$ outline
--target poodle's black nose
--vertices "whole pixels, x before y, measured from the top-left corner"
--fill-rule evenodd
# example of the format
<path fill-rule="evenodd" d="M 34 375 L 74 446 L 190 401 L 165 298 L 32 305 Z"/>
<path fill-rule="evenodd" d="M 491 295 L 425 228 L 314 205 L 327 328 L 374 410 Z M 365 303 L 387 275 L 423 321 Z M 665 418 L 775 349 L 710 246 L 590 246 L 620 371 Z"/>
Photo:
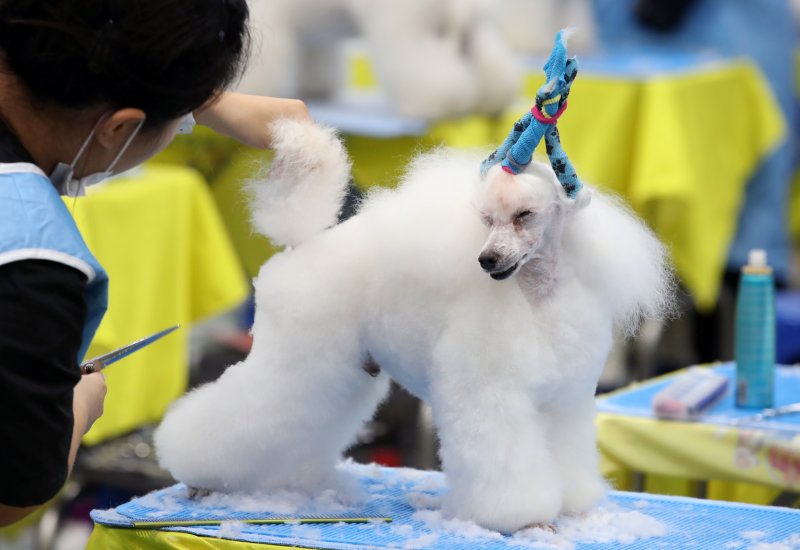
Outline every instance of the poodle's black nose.
<path fill-rule="evenodd" d="M 478 261 L 482 268 L 486 271 L 492 271 L 497 267 L 498 255 L 489 253 L 491 254 L 484 254 L 480 255 Z"/>

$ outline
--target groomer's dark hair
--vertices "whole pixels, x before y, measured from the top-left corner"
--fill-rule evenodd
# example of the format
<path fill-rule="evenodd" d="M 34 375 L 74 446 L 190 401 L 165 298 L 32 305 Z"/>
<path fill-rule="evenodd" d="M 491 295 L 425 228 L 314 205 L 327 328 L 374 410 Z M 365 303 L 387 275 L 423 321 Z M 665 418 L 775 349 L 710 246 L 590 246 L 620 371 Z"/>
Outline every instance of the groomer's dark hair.
<path fill-rule="evenodd" d="M 155 127 L 195 110 L 236 80 L 244 66 L 249 49 L 248 10 L 246 0 L 0 0 L 0 52 L 9 68 L 20 78 L 35 99 L 58 106 L 77 109 L 106 104 L 113 108 L 135 107 L 147 113 L 146 127 Z"/>

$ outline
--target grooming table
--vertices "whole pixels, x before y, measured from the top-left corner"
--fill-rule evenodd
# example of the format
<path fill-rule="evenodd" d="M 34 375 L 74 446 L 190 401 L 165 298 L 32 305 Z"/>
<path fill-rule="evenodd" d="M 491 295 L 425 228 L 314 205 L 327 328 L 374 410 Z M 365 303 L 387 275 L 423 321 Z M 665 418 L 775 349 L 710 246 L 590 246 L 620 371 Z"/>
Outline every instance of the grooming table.
<path fill-rule="evenodd" d="M 109 550 L 134 548 L 281 549 L 287 548 L 353 550 L 369 548 L 504 549 L 522 548 L 555 549 L 697 549 L 747 548 L 759 544 L 783 544 L 772 548 L 800 549 L 800 511 L 796 510 L 633 493 L 611 492 L 607 501 L 584 517 L 559 519 L 556 533 L 535 528 L 512 536 L 503 536 L 466 522 L 444 519 L 439 509 L 442 494 L 447 490 L 442 473 L 359 465 L 351 462 L 342 466 L 358 478 L 366 496 L 359 504 L 345 505 L 329 495 L 293 507 L 286 497 L 261 505 L 247 499 L 235 508 L 225 504 L 225 498 L 214 494 L 199 501 L 188 500 L 186 486 L 179 484 L 134 500 L 110 510 L 94 510 L 91 515 L 96 525 L 87 548 Z M 134 525 L 138 522 L 198 519 L 248 519 L 281 516 L 376 517 L 369 523 L 301 523 L 262 525 L 227 522 L 219 526 L 171 527 L 146 528 Z M 382 517 L 391 517 L 391 522 L 381 521 Z"/>
<path fill-rule="evenodd" d="M 800 492 L 800 413 L 756 421 L 747 421 L 760 410 L 737 409 L 734 405 L 734 391 L 735 367 L 731 362 L 713 367 L 731 379 L 730 389 L 724 398 L 697 422 L 661 420 L 654 417 L 650 405 L 652 397 L 672 379 L 668 376 L 633 385 L 598 399 L 598 441 L 605 475 L 617 470 L 637 471 L 646 474 L 698 480 L 721 480 L 755 483 L 773 488 L 769 494 L 777 490 Z M 800 367 L 777 367 L 775 384 L 775 407 L 800 402 Z M 741 498 L 722 494 L 721 498 Z"/>

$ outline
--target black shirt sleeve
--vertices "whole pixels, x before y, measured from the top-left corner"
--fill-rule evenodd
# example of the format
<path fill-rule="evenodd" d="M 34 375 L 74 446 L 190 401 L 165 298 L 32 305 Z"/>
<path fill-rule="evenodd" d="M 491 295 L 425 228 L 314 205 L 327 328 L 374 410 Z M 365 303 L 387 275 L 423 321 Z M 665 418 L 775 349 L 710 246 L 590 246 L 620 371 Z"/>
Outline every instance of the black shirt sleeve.
<path fill-rule="evenodd" d="M 80 348 L 87 311 L 84 295 L 87 279 L 82 272 L 62 264 L 41 260 L 23 260 L 0 266 L 0 503 L 20 507 L 44 503 L 59 491 L 66 479 L 73 424 L 72 400 L 74 387 L 81 378 L 76 356 Z"/>

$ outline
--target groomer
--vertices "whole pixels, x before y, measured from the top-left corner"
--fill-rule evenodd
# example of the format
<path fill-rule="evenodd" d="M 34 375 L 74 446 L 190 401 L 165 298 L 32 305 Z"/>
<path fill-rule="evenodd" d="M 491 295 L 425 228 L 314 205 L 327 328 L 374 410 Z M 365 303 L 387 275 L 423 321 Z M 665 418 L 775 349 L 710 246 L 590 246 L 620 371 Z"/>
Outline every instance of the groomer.
<path fill-rule="evenodd" d="M 82 436 L 102 413 L 106 386 L 101 373 L 81 377 L 78 366 L 106 309 L 108 277 L 85 244 L 60 195 L 81 193 L 86 186 L 135 166 L 162 150 L 193 112 L 198 122 L 255 147 L 269 147 L 268 122 L 278 116 L 308 117 L 302 102 L 220 92 L 236 80 L 248 54 L 247 6 L 244 0 L 0 0 L 0 527 L 15 522 L 35 510 L 59 491 L 70 472 Z"/>

